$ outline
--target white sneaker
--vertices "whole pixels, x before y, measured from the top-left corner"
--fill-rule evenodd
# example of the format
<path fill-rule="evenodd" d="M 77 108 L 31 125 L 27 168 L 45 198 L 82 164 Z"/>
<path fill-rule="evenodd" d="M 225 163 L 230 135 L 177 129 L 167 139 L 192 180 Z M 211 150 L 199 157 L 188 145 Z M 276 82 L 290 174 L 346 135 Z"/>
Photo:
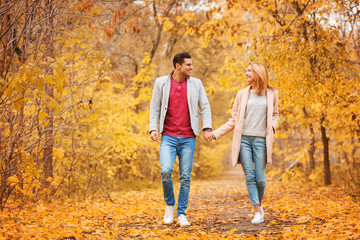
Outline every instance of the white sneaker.
<path fill-rule="evenodd" d="M 178 218 L 178 222 L 179 222 L 181 227 L 186 226 L 187 226 L 191 225 L 189 221 L 187 220 L 186 216 L 182 214 L 182 216 L 181 214 Z"/>
<path fill-rule="evenodd" d="M 251 222 L 251 223 L 256 224 L 258 224 L 264 222 L 264 218 L 263 218 L 261 213 L 259 212 L 255 212 L 255 215 Z"/>
<path fill-rule="evenodd" d="M 260 209 L 262 217 L 264 218 L 264 211 L 262 206 L 260 206 Z"/>
<path fill-rule="evenodd" d="M 172 224 L 174 219 L 174 214 L 175 206 L 169 206 L 167 205 L 165 209 L 164 220 L 164 224 Z"/>

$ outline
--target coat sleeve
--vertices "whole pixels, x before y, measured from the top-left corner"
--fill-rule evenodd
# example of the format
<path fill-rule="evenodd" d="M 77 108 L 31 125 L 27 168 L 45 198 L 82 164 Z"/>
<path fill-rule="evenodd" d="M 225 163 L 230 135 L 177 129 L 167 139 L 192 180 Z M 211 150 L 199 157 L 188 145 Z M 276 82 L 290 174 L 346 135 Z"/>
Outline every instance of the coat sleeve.
<path fill-rule="evenodd" d="M 233 130 L 235 126 L 235 122 L 238 115 L 241 101 L 241 97 L 242 95 L 239 90 L 235 99 L 231 114 L 231 118 L 224 124 L 213 132 L 216 140 Z"/>
<path fill-rule="evenodd" d="M 159 81 L 158 78 L 155 82 L 155 84 L 153 90 L 152 97 L 150 105 L 150 115 L 149 128 L 149 132 L 154 131 L 152 130 L 158 131 L 158 124 L 160 116 L 161 104 L 161 90 Z"/>
<path fill-rule="evenodd" d="M 278 92 L 276 89 L 274 93 L 273 111 L 272 121 L 274 132 L 275 133 L 277 125 L 278 125 L 279 118 L 278 101 Z"/>
<path fill-rule="evenodd" d="M 203 129 L 208 128 L 212 129 L 212 125 L 211 110 L 209 102 L 207 97 L 206 92 L 201 82 L 200 80 L 200 83 L 201 85 L 199 91 L 200 91 L 199 96 L 200 94 L 198 105 L 199 103 L 200 112 L 203 125 Z"/>

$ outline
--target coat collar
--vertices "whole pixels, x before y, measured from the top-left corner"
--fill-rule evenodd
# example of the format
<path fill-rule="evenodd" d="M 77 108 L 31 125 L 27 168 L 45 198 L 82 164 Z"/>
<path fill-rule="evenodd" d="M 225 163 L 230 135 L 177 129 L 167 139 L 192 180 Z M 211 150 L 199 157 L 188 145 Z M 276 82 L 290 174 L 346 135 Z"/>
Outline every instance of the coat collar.
<path fill-rule="evenodd" d="M 168 76 L 168 79 L 165 84 L 165 93 L 166 105 L 168 105 L 168 103 L 170 92 L 171 82 L 171 78 L 174 72 L 173 70 Z M 187 97 L 188 103 L 190 103 L 192 98 L 189 86 L 190 85 L 192 81 L 190 76 L 186 76 L 187 84 Z"/>
<path fill-rule="evenodd" d="M 168 76 L 168 78 L 170 81 L 172 76 L 174 73 L 174 69 L 173 72 L 172 70 Z M 190 80 L 190 76 L 186 76 L 186 80 Z"/>
<path fill-rule="evenodd" d="M 245 102 L 246 103 L 249 97 L 250 93 L 251 86 L 249 84 L 249 86 L 245 88 L 245 94 L 243 95 L 242 102 Z"/>
<path fill-rule="evenodd" d="M 267 123 L 271 123 L 273 108 L 274 95 L 272 90 L 268 89 L 266 92 L 267 102 Z M 270 127 L 272 126 L 267 126 Z"/>

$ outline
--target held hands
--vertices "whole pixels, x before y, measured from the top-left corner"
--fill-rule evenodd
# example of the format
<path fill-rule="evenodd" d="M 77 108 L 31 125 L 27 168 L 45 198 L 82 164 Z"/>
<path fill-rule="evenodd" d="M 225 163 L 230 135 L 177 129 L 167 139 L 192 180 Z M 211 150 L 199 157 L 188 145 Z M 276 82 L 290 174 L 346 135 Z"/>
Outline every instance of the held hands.
<path fill-rule="evenodd" d="M 157 131 L 153 130 L 152 132 L 151 130 L 151 139 L 154 141 L 159 142 L 159 135 Z"/>
<path fill-rule="evenodd" d="M 211 141 L 216 138 L 215 137 L 213 133 L 214 132 L 206 131 L 204 133 L 204 138 L 207 142 L 211 142 Z M 154 130 L 154 131 L 151 132 L 151 139 L 154 141 L 159 142 L 159 136 L 158 132 Z"/>
<path fill-rule="evenodd" d="M 205 131 L 203 136 L 206 141 L 209 142 L 211 142 L 214 138 L 215 140 L 215 137 L 213 133 L 214 132 L 206 131 Z"/>

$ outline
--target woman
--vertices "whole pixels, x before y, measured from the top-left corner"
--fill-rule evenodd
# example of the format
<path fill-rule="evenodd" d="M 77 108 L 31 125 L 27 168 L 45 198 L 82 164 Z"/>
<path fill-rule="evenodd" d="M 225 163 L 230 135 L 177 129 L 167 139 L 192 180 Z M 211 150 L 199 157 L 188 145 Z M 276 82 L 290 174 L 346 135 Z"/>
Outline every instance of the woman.
<path fill-rule="evenodd" d="M 269 79 L 267 70 L 265 66 L 259 63 L 250 63 L 246 71 L 246 80 L 249 86 L 243 89 L 238 92 L 232 109 L 231 118 L 222 126 L 213 132 L 213 138 L 218 139 L 234 129 L 234 133 L 232 145 L 232 162 L 234 167 L 241 162 L 244 171 L 248 193 L 250 197 L 251 202 L 255 209 L 255 215 L 251 222 L 254 224 L 264 222 L 264 212 L 261 203 L 264 198 L 264 194 L 266 183 L 266 163 L 272 164 L 272 153 L 273 135 L 279 120 L 278 113 L 278 91 L 268 84 Z"/>

